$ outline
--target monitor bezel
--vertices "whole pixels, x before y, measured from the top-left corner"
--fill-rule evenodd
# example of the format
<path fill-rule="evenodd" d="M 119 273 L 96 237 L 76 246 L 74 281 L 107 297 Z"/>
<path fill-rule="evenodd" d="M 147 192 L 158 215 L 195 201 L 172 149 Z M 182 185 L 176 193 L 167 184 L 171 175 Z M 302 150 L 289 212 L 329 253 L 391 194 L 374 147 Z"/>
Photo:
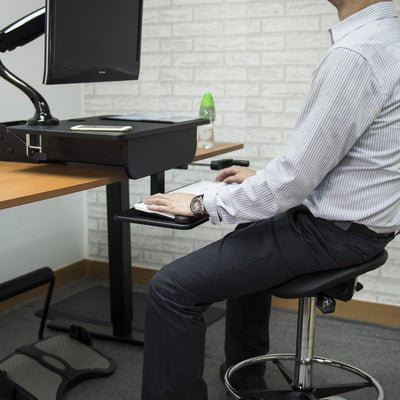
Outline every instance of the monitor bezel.
<path fill-rule="evenodd" d="M 130 65 L 129 73 L 110 66 L 100 68 L 94 65 L 89 69 L 85 66 L 77 63 L 63 64 L 57 64 L 54 59 L 52 48 L 52 33 L 54 17 L 54 7 L 56 0 L 46 0 L 46 14 L 45 37 L 45 52 L 43 83 L 47 85 L 54 84 L 82 83 L 116 81 L 135 80 L 139 79 L 141 50 L 142 28 L 143 0 L 136 0 L 139 6 L 138 15 L 138 20 L 137 51 L 135 63 Z M 63 73 L 60 69 L 68 71 Z"/>

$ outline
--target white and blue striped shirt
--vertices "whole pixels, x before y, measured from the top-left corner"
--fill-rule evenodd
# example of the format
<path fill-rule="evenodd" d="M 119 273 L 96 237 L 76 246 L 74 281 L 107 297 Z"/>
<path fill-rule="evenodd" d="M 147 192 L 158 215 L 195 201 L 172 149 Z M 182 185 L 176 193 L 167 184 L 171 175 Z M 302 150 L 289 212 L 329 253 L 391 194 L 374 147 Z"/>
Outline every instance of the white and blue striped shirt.
<path fill-rule="evenodd" d="M 216 192 L 208 190 L 204 195 L 204 204 L 212 223 L 233 223 L 265 219 L 304 203 L 315 216 L 329 220 L 354 222 L 362 224 L 379 233 L 396 231 L 400 225 L 400 23 L 391 1 L 381 1 L 341 21 L 331 31 L 333 44 L 324 58 L 314 72 L 312 82 L 297 120 L 286 155 L 278 156 L 265 167 L 239 185 L 228 185 Z"/>

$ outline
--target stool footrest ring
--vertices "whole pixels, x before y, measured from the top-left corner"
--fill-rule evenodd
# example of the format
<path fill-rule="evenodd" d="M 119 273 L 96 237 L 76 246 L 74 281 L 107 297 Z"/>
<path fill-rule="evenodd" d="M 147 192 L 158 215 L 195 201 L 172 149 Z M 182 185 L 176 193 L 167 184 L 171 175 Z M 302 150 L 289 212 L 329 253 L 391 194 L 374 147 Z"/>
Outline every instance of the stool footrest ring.
<path fill-rule="evenodd" d="M 298 388 L 294 387 L 290 374 L 282 364 L 282 361 L 296 362 L 296 354 L 282 353 L 280 354 L 271 354 L 250 358 L 234 365 L 227 369 L 225 376 L 225 384 L 229 393 L 237 400 L 247 400 L 264 399 L 273 400 L 277 399 L 281 400 L 290 399 L 313 400 L 324 399 L 328 397 L 372 387 L 375 391 L 375 396 L 374 400 L 384 400 L 384 393 L 382 388 L 378 381 L 366 372 L 354 366 L 338 361 L 322 357 L 313 356 L 312 363 L 343 370 L 362 379 L 362 381 L 333 384 L 315 385 L 310 388 Z M 268 388 L 249 390 L 244 390 L 235 388 L 231 381 L 232 376 L 241 369 L 261 362 L 270 362 L 274 364 L 288 384 L 288 387 Z"/>

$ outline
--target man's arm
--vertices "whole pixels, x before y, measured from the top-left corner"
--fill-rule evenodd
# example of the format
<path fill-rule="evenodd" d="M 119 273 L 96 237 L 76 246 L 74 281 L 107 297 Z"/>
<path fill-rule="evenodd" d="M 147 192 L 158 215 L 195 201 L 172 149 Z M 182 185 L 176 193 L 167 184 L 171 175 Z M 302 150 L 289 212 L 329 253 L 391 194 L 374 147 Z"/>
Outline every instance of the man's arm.
<path fill-rule="evenodd" d="M 384 103 L 381 88 L 367 62 L 358 54 L 345 48 L 336 48 L 328 54 L 314 73 L 313 80 L 302 107 L 286 155 L 276 157 L 266 167 L 247 179 L 240 185 L 228 185 L 215 192 L 206 192 L 204 198 L 205 207 L 209 213 L 211 222 L 216 223 L 224 222 L 229 223 L 258 220 L 270 217 L 302 203 L 332 169 L 336 167 L 349 152 L 359 138 L 376 118 Z"/>

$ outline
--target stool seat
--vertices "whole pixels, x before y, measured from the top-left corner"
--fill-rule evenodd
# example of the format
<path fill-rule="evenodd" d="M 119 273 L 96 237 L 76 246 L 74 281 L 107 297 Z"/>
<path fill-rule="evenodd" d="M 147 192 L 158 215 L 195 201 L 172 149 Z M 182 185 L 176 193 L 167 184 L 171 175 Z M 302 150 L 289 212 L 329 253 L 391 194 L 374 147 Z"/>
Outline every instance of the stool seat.
<path fill-rule="evenodd" d="M 230 394 L 237 400 L 331 400 L 344 393 L 350 393 L 363 396 L 356 399 L 370 400 L 372 395 L 375 400 L 384 400 L 383 390 L 378 381 L 370 375 L 358 368 L 342 362 L 323 357 L 314 356 L 315 316 L 317 307 L 324 313 L 334 312 L 335 306 L 335 299 L 346 301 L 350 300 L 356 290 L 362 290 L 362 285 L 357 282 L 358 276 L 375 269 L 384 264 L 388 257 L 387 251 L 384 250 L 372 259 L 358 265 L 308 274 L 294 279 L 272 289 L 272 295 L 289 299 L 298 298 L 297 334 L 296 339 L 296 354 L 283 353 L 262 355 L 244 360 L 228 368 L 225 375 L 225 384 Z M 280 384 L 276 387 L 271 387 L 269 382 L 267 388 L 244 390 L 235 386 L 235 374 L 247 373 L 265 373 L 277 369 L 286 384 Z M 318 383 L 313 382 L 313 365 L 327 371 L 323 380 L 317 373 Z M 335 379 L 339 372 L 345 375 L 339 378 L 340 382 Z M 351 394 L 349 399 L 354 399 Z M 327 378 L 329 382 L 323 381 Z"/>
<path fill-rule="evenodd" d="M 323 294 L 345 301 L 349 300 L 352 296 L 349 298 L 343 294 L 344 290 L 343 282 L 350 284 L 360 275 L 375 269 L 379 267 L 385 263 L 388 257 L 388 251 L 384 250 L 373 258 L 364 263 L 354 266 L 331 270 L 313 273 L 301 276 L 272 289 L 272 294 L 277 297 L 286 298 L 296 298 L 318 296 L 316 295 Z"/>

